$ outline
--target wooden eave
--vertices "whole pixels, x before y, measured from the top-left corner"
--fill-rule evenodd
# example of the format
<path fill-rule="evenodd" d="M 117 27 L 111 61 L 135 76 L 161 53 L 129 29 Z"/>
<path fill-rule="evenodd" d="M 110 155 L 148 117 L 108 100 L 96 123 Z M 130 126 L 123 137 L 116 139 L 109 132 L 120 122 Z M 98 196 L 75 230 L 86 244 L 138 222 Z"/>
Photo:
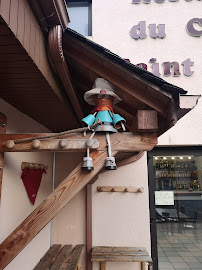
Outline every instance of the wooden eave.
<path fill-rule="evenodd" d="M 32 53 L 32 42 L 28 43 L 27 40 L 31 40 L 32 36 L 26 29 L 26 25 L 24 25 L 25 31 L 24 36 L 17 30 L 20 29 L 19 12 L 11 16 L 12 7 L 9 14 L 5 14 L 6 7 L 0 11 L 5 13 L 3 17 L 8 21 L 1 20 L 1 26 L 4 31 L 1 31 L 1 42 L 0 53 L 5 53 L 2 57 L 0 66 L 2 73 L 0 81 L 2 86 L 0 97 L 37 121 L 55 132 L 75 128 L 80 126 L 81 118 L 89 113 L 93 109 L 83 100 L 84 93 L 90 89 L 97 77 L 102 77 L 108 80 L 117 87 L 117 94 L 121 97 L 122 101 L 114 106 L 114 110 L 125 118 L 127 123 L 127 130 L 135 132 L 136 115 L 138 110 L 156 110 L 158 118 L 158 135 L 162 134 L 177 122 L 178 118 L 188 111 L 188 110 L 182 112 L 179 106 L 179 95 L 187 93 L 182 89 L 174 86 L 146 71 L 126 61 L 105 48 L 68 29 L 62 35 L 61 26 L 64 30 L 68 23 L 68 16 L 64 0 L 51 1 L 47 8 L 46 0 L 39 0 L 35 1 L 29 0 L 29 1 L 39 24 L 42 22 L 49 32 L 49 38 L 47 41 L 52 65 L 46 61 L 46 63 L 36 63 L 36 54 L 39 52 Z M 13 16 L 18 23 L 17 29 L 14 28 Z M 9 7 L 10 0 L 5 4 Z M 47 71 L 52 69 L 52 74 Z M 53 13 L 55 16 L 48 16 Z M 35 20 L 31 16 L 31 21 Z"/>
<path fill-rule="evenodd" d="M 63 49 L 71 78 L 72 83 L 81 107 L 85 115 L 93 108 L 84 101 L 83 96 L 86 91 L 90 90 L 94 82 L 97 77 L 102 77 L 106 79 L 116 86 L 118 95 L 123 100 L 114 107 L 115 112 L 120 113 L 126 120 L 128 130 L 135 131 L 134 126 L 136 119 L 137 110 L 156 110 L 158 114 L 158 125 L 159 123 L 158 135 L 162 134 L 176 123 L 180 115 L 179 100 L 180 94 L 186 94 L 186 91 L 180 88 L 170 84 L 148 72 L 122 59 L 105 48 L 93 42 L 78 34 L 74 30 L 67 29 L 63 35 Z M 186 113 L 184 110 L 182 114 Z"/>
<path fill-rule="evenodd" d="M 0 82 L 1 88 L 0 93 L 0 97 L 20 111 L 24 113 L 48 128 L 52 131 L 55 132 L 61 131 L 78 127 L 80 125 L 78 119 L 75 114 L 71 104 L 63 91 L 62 92 L 63 87 L 53 89 L 51 83 L 47 80 L 31 57 L 1 17 L 0 21 Z M 54 75 L 53 78 L 55 80 Z"/>

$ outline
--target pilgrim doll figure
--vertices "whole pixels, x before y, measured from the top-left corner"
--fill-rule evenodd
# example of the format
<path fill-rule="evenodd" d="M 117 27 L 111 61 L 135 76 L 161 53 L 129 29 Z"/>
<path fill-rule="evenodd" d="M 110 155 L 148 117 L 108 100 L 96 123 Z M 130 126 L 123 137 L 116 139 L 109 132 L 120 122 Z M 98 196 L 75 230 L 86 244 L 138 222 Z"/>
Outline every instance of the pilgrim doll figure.
<path fill-rule="evenodd" d="M 106 136 L 108 151 L 108 156 L 105 162 L 105 169 L 110 170 L 116 170 L 115 158 L 111 156 L 110 133 L 116 133 L 121 127 L 125 131 L 124 122 L 125 124 L 125 119 L 118 114 L 114 114 L 113 109 L 113 104 L 117 103 L 122 100 L 116 95 L 114 86 L 106 80 L 102 78 L 97 78 L 94 83 L 93 88 L 85 93 L 84 97 L 85 101 L 91 105 L 94 105 L 95 107 L 91 114 L 90 114 L 81 120 L 88 126 L 90 126 L 93 124 L 100 118 L 101 122 L 94 130 L 90 137 L 90 140 L 96 132 L 105 132 Z M 89 157 L 89 147 L 87 147 L 87 157 L 84 157 L 83 162 L 82 169 L 86 171 L 90 171 L 94 169 L 93 166 L 92 158 Z"/>

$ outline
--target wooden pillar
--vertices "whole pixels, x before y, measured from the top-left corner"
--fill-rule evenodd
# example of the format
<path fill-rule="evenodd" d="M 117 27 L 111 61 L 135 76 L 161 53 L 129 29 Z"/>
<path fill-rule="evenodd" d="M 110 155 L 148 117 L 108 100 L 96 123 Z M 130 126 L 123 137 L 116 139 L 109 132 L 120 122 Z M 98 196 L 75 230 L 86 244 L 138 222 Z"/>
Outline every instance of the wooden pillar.
<path fill-rule="evenodd" d="M 88 184 L 88 183 L 104 166 L 104 162 L 107 156 L 107 151 L 94 151 L 90 156 L 92 157 L 94 165 L 94 170 L 88 173 L 81 171 L 82 163 L 76 167 L 50 195 L 12 232 L 0 245 L 0 269 L 4 269 L 25 246 L 47 225 L 53 218 L 58 213 L 59 213 L 66 204 L 84 187 Z M 113 152 L 112 154 L 113 156 L 117 153 Z"/>
<path fill-rule="evenodd" d="M 104 262 L 100 262 L 100 270 L 106 270 L 106 261 Z"/>
<path fill-rule="evenodd" d="M 5 134 L 6 132 L 7 117 L 2 113 L 0 113 L 0 134 Z M 0 152 L 0 199 L 1 201 L 1 197 L 2 183 L 3 174 L 4 158 L 4 153 L 2 152 Z"/>
<path fill-rule="evenodd" d="M 141 270 L 145 270 L 146 269 L 145 266 L 145 262 L 141 262 Z"/>

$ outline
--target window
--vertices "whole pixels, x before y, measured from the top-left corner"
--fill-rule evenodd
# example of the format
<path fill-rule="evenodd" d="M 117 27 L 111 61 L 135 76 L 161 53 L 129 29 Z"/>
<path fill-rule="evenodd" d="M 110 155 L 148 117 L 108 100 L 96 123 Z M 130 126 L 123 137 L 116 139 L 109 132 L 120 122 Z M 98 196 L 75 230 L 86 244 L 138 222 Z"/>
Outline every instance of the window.
<path fill-rule="evenodd" d="M 176 269 L 177 264 L 184 269 L 192 269 L 193 265 L 202 269 L 202 255 L 200 245 L 200 241 L 202 218 L 202 147 L 174 147 L 170 148 L 156 147 L 148 155 L 149 182 L 150 196 L 150 206 L 152 254 L 154 265 L 154 269 L 164 269 L 162 268 Z"/>
<path fill-rule="evenodd" d="M 92 0 L 86 0 L 81 1 L 77 0 L 67 0 L 67 8 L 70 19 L 70 22 L 68 26 L 70 28 L 85 36 L 91 36 L 92 34 Z"/>

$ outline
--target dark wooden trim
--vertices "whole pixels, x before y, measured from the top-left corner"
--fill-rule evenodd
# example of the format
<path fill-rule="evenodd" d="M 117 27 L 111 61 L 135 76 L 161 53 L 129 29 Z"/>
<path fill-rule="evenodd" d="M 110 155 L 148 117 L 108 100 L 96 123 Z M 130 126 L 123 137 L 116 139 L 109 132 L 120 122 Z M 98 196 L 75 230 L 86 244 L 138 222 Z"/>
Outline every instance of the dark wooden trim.
<path fill-rule="evenodd" d="M 153 157 L 152 152 L 148 152 L 148 177 L 149 193 L 149 197 L 150 215 L 150 225 L 151 243 L 151 254 L 153 262 L 153 270 L 158 270 L 158 260 L 157 241 L 157 236 L 156 219 L 155 200 L 154 193 L 155 189 L 154 176 L 153 161 Z"/>
<path fill-rule="evenodd" d="M 158 156 L 171 155 L 202 155 L 202 146 L 183 146 L 185 145 L 179 146 L 180 145 L 176 146 L 172 146 L 166 147 L 159 146 L 154 148 L 152 151 L 148 152 L 148 173 L 149 189 L 149 193 L 150 215 L 150 223 L 151 243 L 151 247 L 153 263 L 153 270 L 157 270 L 158 268 L 158 262 L 157 241 L 157 237 L 156 218 L 155 201 L 154 194 L 155 188 L 154 177 L 153 156 L 158 155 Z"/>
<path fill-rule="evenodd" d="M 92 250 L 92 184 L 88 184 L 87 186 L 86 193 L 87 193 L 86 209 L 87 214 L 86 217 L 86 269 L 91 270 L 92 270 L 91 254 Z M 96 178 L 97 180 L 97 177 Z"/>
<path fill-rule="evenodd" d="M 2 113 L 0 113 L 0 134 L 4 134 L 6 133 L 7 123 L 7 117 Z M 4 158 L 4 153 L 2 152 L 0 152 L 0 201 L 1 199 L 1 194 L 2 186 L 3 174 Z"/>
<path fill-rule="evenodd" d="M 135 162 L 141 158 L 144 154 L 145 153 L 144 151 L 140 151 L 139 153 L 133 156 L 122 160 L 117 162 L 117 166 L 119 167 Z"/>

